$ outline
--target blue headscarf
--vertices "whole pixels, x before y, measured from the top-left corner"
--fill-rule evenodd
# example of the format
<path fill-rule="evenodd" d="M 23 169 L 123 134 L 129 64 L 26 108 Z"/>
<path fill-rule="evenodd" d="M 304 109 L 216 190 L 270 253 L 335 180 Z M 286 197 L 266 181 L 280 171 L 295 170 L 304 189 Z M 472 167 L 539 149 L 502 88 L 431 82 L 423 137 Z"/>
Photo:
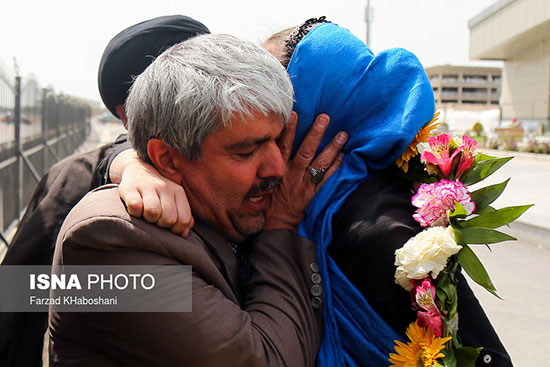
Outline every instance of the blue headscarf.
<path fill-rule="evenodd" d="M 326 113 L 332 119 L 319 149 L 324 148 L 339 131 L 346 131 L 350 137 L 344 149 L 345 157 L 342 165 L 322 187 L 307 208 L 304 221 L 300 226 L 299 233 L 317 244 L 317 257 L 323 281 L 323 292 L 325 333 L 318 358 L 318 366 L 387 366 L 389 354 L 394 349 L 394 339 L 402 339 L 374 310 L 344 275 L 326 250 L 332 238 L 332 220 L 349 194 L 375 170 L 387 168 L 404 152 L 422 126 L 431 121 L 434 113 L 434 98 L 431 86 L 421 64 L 413 54 L 403 49 L 390 49 L 375 56 L 367 46 L 347 30 L 331 23 L 317 26 L 299 42 L 287 67 L 295 90 L 295 109 L 299 119 L 294 148 L 295 153 L 318 113 Z M 369 269 L 364 269 L 367 277 Z"/>

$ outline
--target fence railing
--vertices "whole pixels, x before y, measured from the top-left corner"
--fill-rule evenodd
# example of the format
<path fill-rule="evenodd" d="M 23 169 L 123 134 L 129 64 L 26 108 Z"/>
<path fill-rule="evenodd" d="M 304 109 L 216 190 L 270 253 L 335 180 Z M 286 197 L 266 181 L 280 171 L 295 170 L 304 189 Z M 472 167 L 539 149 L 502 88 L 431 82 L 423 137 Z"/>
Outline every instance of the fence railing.
<path fill-rule="evenodd" d="M 55 163 L 75 151 L 79 145 L 83 143 L 90 131 L 91 108 L 86 104 L 67 96 L 56 95 L 52 89 L 41 88 L 34 77 L 19 77 L 0 62 L 0 240 L 6 242 L 3 233 L 17 221 L 26 204 L 30 199 L 41 176 Z"/>

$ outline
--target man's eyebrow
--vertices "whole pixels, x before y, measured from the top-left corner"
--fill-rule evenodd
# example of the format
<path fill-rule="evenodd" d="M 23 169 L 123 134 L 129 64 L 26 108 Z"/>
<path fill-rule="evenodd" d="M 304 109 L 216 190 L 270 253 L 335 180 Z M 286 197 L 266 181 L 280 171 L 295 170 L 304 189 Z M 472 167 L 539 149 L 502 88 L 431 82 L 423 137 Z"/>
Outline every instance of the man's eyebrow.
<path fill-rule="evenodd" d="M 260 138 L 256 139 L 252 138 L 248 138 L 244 140 L 234 143 L 230 145 L 226 146 L 226 149 L 231 149 L 229 150 L 238 149 L 242 149 L 247 148 L 261 144 L 268 141 L 272 139 L 271 137 L 263 137 L 265 138 Z"/>

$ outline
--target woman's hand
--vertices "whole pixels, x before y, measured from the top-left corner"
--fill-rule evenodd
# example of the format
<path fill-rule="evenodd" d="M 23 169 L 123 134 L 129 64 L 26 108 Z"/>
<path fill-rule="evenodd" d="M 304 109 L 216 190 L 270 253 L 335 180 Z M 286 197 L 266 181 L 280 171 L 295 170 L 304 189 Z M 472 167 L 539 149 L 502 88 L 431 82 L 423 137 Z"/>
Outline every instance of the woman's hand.
<path fill-rule="evenodd" d="M 305 210 L 316 193 L 321 187 L 340 166 L 343 159 L 343 153 L 340 152 L 348 138 L 346 132 L 339 132 L 329 145 L 315 158 L 314 155 L 330 122 L 329 116 L 321 113 L 316 119 L 297 152 L 293 160 L 289 161 L 291 155 L 297 123 L 297 115 L 294 111 L 279 142 L 279 146 L 284 159 L 288 162 L 287 172 L 281 181 L 280 186 L 276 188 L 272 196 L 271 206 L 266 213 L 266 223 L 263 229 L 286 229 L 297 230 L 299 223 L 303 221 Z"/>
<path fill-rule="evenodd" d="M 119 195 L 125 203 L 130 215 L 137 217 L 143 217 L 146 221 L 168 229 L 174 233 L 187 237 L 194 224 L 188 200 L 183 187 L 164 177 L 151 165 L 142 161 L 132 149 L 119 153 L 113 161 L 110 168 L 110 177 L 112 182 L 119 183 Z"/>

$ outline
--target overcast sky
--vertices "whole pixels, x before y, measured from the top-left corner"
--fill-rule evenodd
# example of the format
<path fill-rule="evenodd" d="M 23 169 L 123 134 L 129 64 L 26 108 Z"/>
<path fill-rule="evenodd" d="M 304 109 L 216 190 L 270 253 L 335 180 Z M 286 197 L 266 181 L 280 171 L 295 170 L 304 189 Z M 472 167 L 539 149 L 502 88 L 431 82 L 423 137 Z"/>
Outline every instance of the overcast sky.
<path fill-rule="evenodd" d="M 188 15 L 204 23 L 214 33 L 228 33 L 260 43 L 271 34 L 286 27 L 299 24 L 308 18 L 326 15 L 328 19 L 348 29 L 361 39 L 366 40 L 365 9 L 367 0 L 200 0 L 196 1 L 174 0 L 94 0 L 88 1 L 66 0 L 10 0 L 2 2 L 0 26 L 0 59 L 6 67 L 13 67 L 13 57 L 17 60 L 21 75 L 34 74 L 42 86 L 53 86 L 56 91 L 89 99 L 100 100 L 97 88 L 97 72 L 100 58 L 106 45 L 113 36 L 123 29 L 138 22 L 158 16 L 178 14 Z M 370 0 L 373 11 L 373 21 L 371 31 L 371 48 L 376 52 L 393 47 L 402 47 L 414 52 L 425 66 L 444 64 L 470 64 L 468 53 L 469 37 L 467 21 L 497 1 L 495 0 Z"/>

